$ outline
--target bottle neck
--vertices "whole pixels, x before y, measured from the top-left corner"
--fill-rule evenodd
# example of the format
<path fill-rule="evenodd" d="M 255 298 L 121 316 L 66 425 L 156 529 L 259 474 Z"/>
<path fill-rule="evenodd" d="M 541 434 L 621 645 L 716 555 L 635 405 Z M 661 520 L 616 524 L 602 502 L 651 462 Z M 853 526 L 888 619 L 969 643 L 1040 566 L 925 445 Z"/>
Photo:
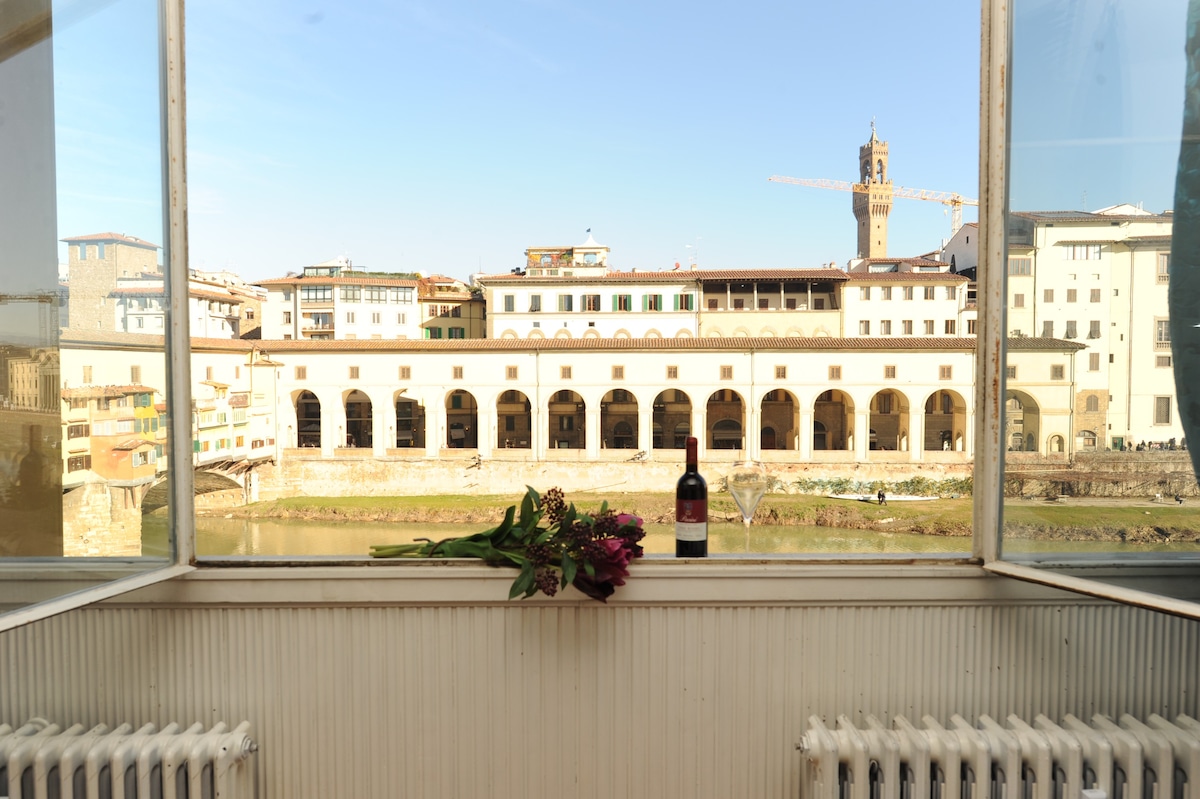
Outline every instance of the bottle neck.
<path fill-rule="evenodd" d="M 698 471 L 698 441 L 694 438 L 688 438 L 686 445 L 686 467 L 687 471 L 692 472 Z"/>

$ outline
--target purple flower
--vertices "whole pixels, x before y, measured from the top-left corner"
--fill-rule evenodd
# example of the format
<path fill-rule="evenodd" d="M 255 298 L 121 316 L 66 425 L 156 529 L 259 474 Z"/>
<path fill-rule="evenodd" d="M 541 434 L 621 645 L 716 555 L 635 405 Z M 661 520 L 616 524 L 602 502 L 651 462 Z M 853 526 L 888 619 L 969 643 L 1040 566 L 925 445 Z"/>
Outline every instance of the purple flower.
<path fill-rule="evenodd" d="M 623 513 L 617 516 L 618 527 L 623 527 L 631 523 L 638 528 L 642 528 L 643 522 L 641 518 L 631 514 Z"/>

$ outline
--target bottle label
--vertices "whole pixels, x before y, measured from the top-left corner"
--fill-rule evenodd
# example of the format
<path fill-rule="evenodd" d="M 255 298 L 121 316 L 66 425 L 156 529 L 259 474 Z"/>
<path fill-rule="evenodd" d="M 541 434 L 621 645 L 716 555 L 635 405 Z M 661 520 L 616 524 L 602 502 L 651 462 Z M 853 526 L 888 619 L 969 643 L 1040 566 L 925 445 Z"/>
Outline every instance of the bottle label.
<path fill-rule="evenodd" d="M 676 499 L 676 513 L 675 536 L 677 540 L 686 541 L 705 541 L 707 537 L 707 500 L 686 500 Z"/>

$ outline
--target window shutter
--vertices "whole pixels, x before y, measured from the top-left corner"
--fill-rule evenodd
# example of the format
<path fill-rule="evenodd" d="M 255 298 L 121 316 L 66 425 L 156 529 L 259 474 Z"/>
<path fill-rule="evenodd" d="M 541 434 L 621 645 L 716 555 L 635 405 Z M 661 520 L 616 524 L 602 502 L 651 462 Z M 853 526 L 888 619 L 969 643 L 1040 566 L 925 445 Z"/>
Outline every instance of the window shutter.
<path fill-rule="evenodd" d="M 649 304 L 649 299 L 648 295 L 642 294 L 642 310 L 644 311 L 648 310 Z"/>
<path fill-rule="evenodd" d="M 612 299 L 612 311 L 617 312 L 619 309 L 619 301 L 620 295 L 613 294 Z"/>
<path fill-rule="evenodd" d="M 673 310 L 676 311 L 680 310 L 680 295 L 676 294 L 673 299 Z"/>

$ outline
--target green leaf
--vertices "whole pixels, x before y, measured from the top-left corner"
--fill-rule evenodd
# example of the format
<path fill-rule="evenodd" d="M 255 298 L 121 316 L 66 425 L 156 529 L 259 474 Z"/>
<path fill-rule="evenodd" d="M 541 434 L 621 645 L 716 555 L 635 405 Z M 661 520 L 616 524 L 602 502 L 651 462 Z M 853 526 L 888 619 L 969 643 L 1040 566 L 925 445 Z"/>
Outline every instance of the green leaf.
<path fill-rule="evenodd" d="M 522 529 L 527 531 L 531 529 L 529 522 L 535 516 L 535 503 L 527 492 L 522 499 L 520 509 L 520 513 L 518 525 Z"/>
<path fill-rule="evenodd" d="M 573 583 L 577 573 L 577 562 L 565 551 L 562 557 L 562 587 Z"/>
<path fill-rule="evenodd" d="M 608 509 L 608 504 L 607 500 L 603 500 L 601 505 L 597 516 L 603 516 L 607 513 Z"/>
<path fill-rule="evenodd" d="M 532 595 L 532 590 L 537 590 L 534 584 L 535 570 L 532 562 L 525 560 L 522 565 L 520 574 L 514 581 L 510 589 L 509 598 L 510 600 L 521 594 L 528 596 Z"/>
<path fill-rule="evenodd" d="M 589 577 L 594 578 L 595 576 L 595 569 L 593 565 L 590 561 L 585 560 L 583 565 L 586 573 Z"/>
<path fill-rule="evenodd" d="M 526 496 L 530 498 L 533 504 L 535 509 L 540 511 L 542 508 L 541 497 L 539 492 L 531 486 L 526 485 L 527 491 Z"/>
<path fill-rule="evenodd" d="M 497 544 L 502 543 L 508 536 L 513 527 L 513 523 L 516 512 L 516 506 L 509 506 L 504 519 L 501 524 L 494 529 L 487 537 L 491 541 Z"/>
<path fill-rule="evenodd" d="M 569 530 L 571 526 L 574 522 L 577 516 L 575 507 L 572 502 L 568 507 L 560 524 L 560 528 L 564 531 Z"/>

